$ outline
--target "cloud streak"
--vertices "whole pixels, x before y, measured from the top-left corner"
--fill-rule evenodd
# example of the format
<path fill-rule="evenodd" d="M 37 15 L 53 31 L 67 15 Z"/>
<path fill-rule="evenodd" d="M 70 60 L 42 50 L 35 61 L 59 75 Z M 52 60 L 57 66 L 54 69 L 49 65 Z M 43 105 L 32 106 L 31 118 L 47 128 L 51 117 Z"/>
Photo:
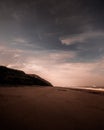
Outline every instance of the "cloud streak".
<path fill-rule="evenodd" d="M 71 45 L 77 43 L 84 43 L 89 39 L 94 39 L 99 38 L 99 39 L 104 37 L 104 32 L 87 32 L 80 34 L 76 34 L 69 36 L 65 36 L 67 37 L 60 38 L 61 43 L 67 45 Z"/>

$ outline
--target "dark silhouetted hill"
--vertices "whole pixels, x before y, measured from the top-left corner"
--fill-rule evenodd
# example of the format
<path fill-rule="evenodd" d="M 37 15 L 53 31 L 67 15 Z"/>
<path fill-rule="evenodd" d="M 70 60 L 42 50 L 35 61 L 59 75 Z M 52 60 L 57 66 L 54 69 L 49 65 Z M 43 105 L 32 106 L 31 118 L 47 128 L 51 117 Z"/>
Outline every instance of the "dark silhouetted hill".
<path fill-rule="evenodd" d="M 3 85 L 32 85 L 47 86 L 52 86 L 52 84 L 44 79 L 42 78 L 37 75 L 33 74 L 27 74 L 24 72 L 19 70 L 8 68 L 4 66 L 0 66 L 0 84 Z"/>

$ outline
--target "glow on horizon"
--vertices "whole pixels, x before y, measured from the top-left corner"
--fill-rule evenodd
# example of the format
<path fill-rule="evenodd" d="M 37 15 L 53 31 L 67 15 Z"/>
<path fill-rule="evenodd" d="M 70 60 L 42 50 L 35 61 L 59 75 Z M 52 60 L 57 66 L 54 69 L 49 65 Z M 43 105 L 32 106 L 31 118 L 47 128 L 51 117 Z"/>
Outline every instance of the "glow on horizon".
<path fill-rule="evenodd" d="M 56 63 L 58 62 L 54 63 L 52 60 L 49 64 L 49 59 L 47 59 L 45 60 L 42 56 L 40 59 L 32 58 L 29 57 L 24 63 L 19 62 L 10 64 L 7 66 L 9 67 L 23 70 L 24 71 L 27 73 L 33 73 L 37 74 L 41 76 L 52 83 L 53 85 L 58 86 L 91 86 L 93 84 L 99 85 L 103 85 L 103 78 L 101 74 L 100 76 L 100 73 L 92 72 L 93 70 L 94 72 L 99 65 L 100 64 L 101 66 L 101 62 L 103 65 L 103 63 L 101 60 L 100 63 L 96 62 L 95 64 L 91 63 Z M 48 58 L 50 58 L 49 56 Z"/>

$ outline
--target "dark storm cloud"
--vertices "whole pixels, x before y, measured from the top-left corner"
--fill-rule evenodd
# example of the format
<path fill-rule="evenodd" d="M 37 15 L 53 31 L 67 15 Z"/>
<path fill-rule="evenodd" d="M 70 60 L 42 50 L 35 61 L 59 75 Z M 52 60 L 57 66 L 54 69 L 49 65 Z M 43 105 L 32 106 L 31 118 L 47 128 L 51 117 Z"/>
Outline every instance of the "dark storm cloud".
<path fill-rule="evenodd" d="M 104 72 L 104 23 L 104 2 L 101 0 L 0 0 L 0 64 L 10 67 L 23 70 L 28 73 L 35 73 L 50 81 L 54 84 L 59 86 L 82 85 L 90 85 L 94 84 L 99 85 L 104 85 L 104 78 L 103 80 Z"/>
<path fill-rule="evenodd" d="M 104 32 L 104 11 L 103 7 L 104 3 L 100 0 L 94 0 L 90 1 L 86 0 L 51 0 L 53 1 L 45 0 L 41 0 L 17 1 L 9 0 L 11 1 L 2 0 L 4 1 L 0 1 L 0 38 L 3 39 L 13 46 L 12 42 L 16 38 L 22 38 L 27 40 L 29 42 L 25 42 L 21 44 L 19 44 L 17 40 L 17 44 L 14 44 L 15 47 L 19 46 L 20 48 L 25 49 L 36 50 L 34 49 L 55 50 L 74 51 L 78 52 L 78 54 L 77 59 L 73 59 L 76 60 L 87 61 L 92 60 L 98 58 L 103 55 L 103 51 L 97 51 L 100 50 L 98 49 L 103 47 L 103 43 L 104 39 L 100 40 L 96 40 L 100 37 L 97 37 L 97 39 L 93 36 L 91 39 L 87 40 L 87 44 L 84 44 L 85 41 L 80 42 L 76 40 L 74 44 L 68 45 L 62 44 L 61 38 L 68 36 L 74 37 L 75 33 L 77 35 L 82 35 L 90 31 L 95 32 L 100 31 Z M 29 44 L 30 46 L 26 45 Z"/>

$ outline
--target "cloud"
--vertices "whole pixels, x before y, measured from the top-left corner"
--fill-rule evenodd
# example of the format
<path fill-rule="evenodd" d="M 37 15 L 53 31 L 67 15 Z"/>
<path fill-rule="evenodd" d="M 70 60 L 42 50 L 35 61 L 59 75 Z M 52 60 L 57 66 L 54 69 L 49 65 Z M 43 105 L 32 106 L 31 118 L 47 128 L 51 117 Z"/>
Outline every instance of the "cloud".
<path fill-rule="evenodd" d="M 96 84 L 97 85 L 103 85 L 103 78 L 101 74 L 102 73 L 98 73 L 100 69 L 104 76 L 104 70 L 99 68 L 97 61 L 95 64 L 91 63 L 60 63 L 56 62 L 52 64 L 52 62 L 49 62 L 48 59 L 44 61 L 42 58 L 38 59 L 32 58 L 34 59 L 28 58 L 28 61 L 24 61 L 26 62 L 24 64 L 19 66 L 19 63 L 18 65 L 18 69 L 21 69 L 28 73 L 34 73 L 38 74 L 46 79 L 50 81 L 55 85 L 60 86 L 77 86 L 79 85 L 84 86 Z M 12 67 L 16 68 L 15 63 L 13 67 L 13 64 Z M 103 61 L 99 61 L 100 63 Z M 103 63 L 102 66 L 104 67 Z"/>
<path fill-rule="evenodd" d="M 91 85 L 95 84 L 98 85 L 103 85 L 103 80 L 104 70 L 103 72 L 104 66 L 104 58 L 98 60 L 94 63 L 92 62 L 88 63 L 76 62 L 78 63 L 68 62 L 67 59 L 71 59 L 76 57 L 77 55 L 76 53 L 63 51 L 61 52 L 60 50 L 59 52 L 55 51 L 39 51 L 22 51 L 22 52 L 18 50 L 9 50 L 9 48 L 3 48 L 5 49 L 4 54 L 5 55 L 3 60 L 4 60 L 5 65 L 12 68 L 24 70 L 27 73 L 34 73 L 39 75 L 53 83 L 54 85 L 61 86 L 66 86 Z M 11 63 L 9 57 L 11 57 Z M 7 49 L 8 51 L 5 50 Z"/>
<path fill-rule="evenodd" d="M 38 74 L 50 81 L 56 85 L 67 85 L 65 86 L 74 85 L 84 85 L 84 84 L 88 85 L 96 83 L 97 84 L 103 84 L 103 80 L 102 78 L 104 74 L 104 64 L 103 60 L 104 54 L 104 16 L 103 18 L 104 11 L 103 4 L 100 0 L 97 2 L 78 0 L 80 1 L 74 0 L 64 0 L 58 1 L 54 0 L 52 1 L 44 0 L 39 0 L 34 2 L 32 1 L 20 1 L 16 2 L 11 0 L 7 2 L 7 0 L 2 0 L 4 1 L 0 1 L 0 60 L 0 64 L 15 68 L 24 70 L 25 72 Z"/>
<path fill-rule="evenodd" d="M 2 45 L 1 43 L 0 48 L 0 65 L 5 65 L 6 66 L 11 63 L 11 64 L 14 63 L 18 62 L 19 59 L 18 59 L 21 55 L 22 54 L 22 50 L 18 49 L 14 49 L 6 45 Z"/>
<path fill-rule="evenodd" d="M 72 49 L 69 49 L 69 51 L 71 50 L 77 54 L 76 57 L 71 60 L 71 62 L 96 62 L 96 60 L 97 60 L 103 57 L 104 55 L 104 32 L 102 31 L 94 31 L 96 32 L 91 31 L 89 32 L 84 32 L 80 34 L 72 35 L 64 37 L 60 39 L 63 45 L 64 45 Z"/>
<path fill-rule="evenodd" d="M 61 38 L 60 39 L 61 43 L 67 45 L 71 45 L 77 43 L 85 43 L 88 39 L 92 39 L 104 37 L 104 32 L 87 32 L 80 34 L 78 34 L 74 35 L 76 34 L 68 36 Z"/>
<path fill-rule="evenodd" d="M 12 41 L 14 42 L 23 44 L 21 43 L 26 43 L 29 42 L 25 39 L 21 38 L 16 38 Z"/>

